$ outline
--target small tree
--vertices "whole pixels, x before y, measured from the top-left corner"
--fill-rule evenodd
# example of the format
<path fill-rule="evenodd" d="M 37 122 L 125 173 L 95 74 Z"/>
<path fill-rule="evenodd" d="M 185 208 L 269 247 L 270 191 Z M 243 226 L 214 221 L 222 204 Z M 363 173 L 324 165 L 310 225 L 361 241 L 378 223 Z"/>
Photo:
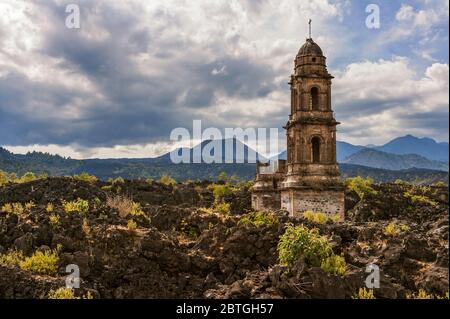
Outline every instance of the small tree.
<path fill-rule="evenodd" d="M 286 230 L 280 238 L 277 248 L 279 255 L 279 262 L 290 270 L 292 269 L 299 258 L 303 257 L 306 264 L 315 267 L 321 267 L 324 271 L 332 274 L 341 275 L 345 273 L 346 269 L 346 264 L 344 258 L 334 254 L 326 237 L 319 234 L 319 232 L 317 228 L 310 229 L 302 225 L 296 226 L 291 224 L 287 224 Z"/>
<path fill-rule="evenodd" d="M 0 186 L 1 186 L 8 183 L 9 182 L 9 178 L 7 173 L 1 170 L 0 171 Z"/>
<path fill-rule="evenodd" d="M 352 191 L 355 191 L 361 199 L 362 198 L 368 194 L 372 195 L 376 195 L 377 193 L 378 192 L 371 187 L 373 183 L 373 179 L 369 177 L 365 178 L 365 179 L 359 176 L 355 177 L 346 179 L 344 183 L 347 188 Z"/>
<path fill-rule="evenodd" d="M 88 174 L 87 172 L 82 172 L 81 174 L 73 176 L 75 177 L 73 178 L 77 180 L 86 181 L 91 183 L 95 183 L 98 180 L 96 176 Z"/>
<path fill-rule="evenodd" d="M 21 183 L 25 183 L 33 181 L 37 179 L 35 174 L 31 172 L 29 172 L 25 173 L 20 179 L 19 182 Z"/>
<path fill-rule="evenodd" d="M 320 235 L 316 228 L 310 229 L 302 225 L 296 226 L 288 224 L 284 233 L 280 238 L 278 245 L 279 259 L 280 263 L 290 268 L 293 267 L 300 256 L 304 256 L 306 264 L 313 266 L 320 267 L 322 261 L 332 254 L 331 248 L 327 241 L 326 237 Z"/>
<path fill-rule="evenodd" d="M 160 177 L 159 182 L 166 185 L 171 185 L 173 186 L 177 184 L 177 181 L 169 175 L 168 174 L 164 174 Z"/>

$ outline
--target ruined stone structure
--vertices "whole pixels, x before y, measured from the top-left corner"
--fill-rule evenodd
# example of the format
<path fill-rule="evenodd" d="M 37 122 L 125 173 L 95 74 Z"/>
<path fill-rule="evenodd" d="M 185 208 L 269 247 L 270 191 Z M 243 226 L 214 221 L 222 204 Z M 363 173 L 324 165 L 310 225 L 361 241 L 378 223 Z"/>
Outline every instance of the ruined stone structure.
<path fill-rule="evenodd" d="M 267 166 L 257 163 L 257 174 L 252 196 L 252 207 L 258 210 L 284 208 L 293 216 L 297 216 L 306 210 L 319 211 L 329 214 L 338 214 L 344 219 L 344 189 L 339 179 L 339 169 L 336 159 L 336 127 L 339 123 L 334 118 L 331 103 L 331 81 L 333 77 L 327 72 L 326 60 L 321 48 L 309 37 L 300 49 L 295 59 L 295 67 L 289 83 L 291 87 L 291 108 L 288 122 L 285 127 L 287 134 L 287 159 Z"/>

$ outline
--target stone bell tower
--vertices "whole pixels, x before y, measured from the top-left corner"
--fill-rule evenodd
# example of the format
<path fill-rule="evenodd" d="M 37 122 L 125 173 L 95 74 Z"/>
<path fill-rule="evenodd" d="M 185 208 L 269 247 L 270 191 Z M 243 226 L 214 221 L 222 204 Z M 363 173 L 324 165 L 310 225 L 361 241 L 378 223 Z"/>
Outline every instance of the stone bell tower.
<path fill-rule="evenodd" d="M 296 216 L 307 210 L 318 211 L 329 214 L 339 214 L 343 220 L 344 214 L 344 189 L 339 180 L 339 169 L 336 159 L 336 127 L 339 123 L 334 118 L 331 101 L 331 86 L 333 77 L 327 72 L 326 59 L 320 47 L 311 38 L 307 38 L 305 43 L 300 49 L 295 59 L 295 67 L 289 83 L 291 90 L 291 108 L 288 122 L 285 127 L 287 131 L 287 153 L 286 174 L 280 186 L 281 190 L 281 207 L 289 211 L 292 216 Z"/>

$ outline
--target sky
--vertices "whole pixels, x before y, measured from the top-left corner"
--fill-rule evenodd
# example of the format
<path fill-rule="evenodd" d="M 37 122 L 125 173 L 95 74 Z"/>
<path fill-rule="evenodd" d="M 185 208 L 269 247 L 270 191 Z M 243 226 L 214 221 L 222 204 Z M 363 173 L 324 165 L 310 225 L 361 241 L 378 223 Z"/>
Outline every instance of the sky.
<path fill-rule="evenodd" d="M 170 140 L 170 132 L 179 126 L 192 130 L 193 120 L 202 120 L 202 127 L 231 128 L 280 128 L 279 144 L 285 146 L 284 129 L 290 109 L 290 89 L 287 83 L 292 72 L 295 55 L 308 36 L 308 19 L 312 19 L 312 38 L 319 44 L 327 58 L 328 70 L 334 77 L 332 88 L 332 107 L 339 122 L 337 139 L 355 144 L 382 144 L 393 138 L 409 134 L 448 142 L 449 134 L 449 0 L 369 0 L 312 0 L 308 1 L 288 0 L 197 0 L 125 1 L 0 0 L 0 145 L 14 152 L 44 151 L 74 158 L 151 157 L 163 154 L 179 144 Z M 80 9 L 80 28 L 67 28 L 65 24 L 68 14 L 66 8 L 68 4 L 77 4 Z M 371 4 L 379 6 L 380 28 L 368 28 L 366 7 Z"/>

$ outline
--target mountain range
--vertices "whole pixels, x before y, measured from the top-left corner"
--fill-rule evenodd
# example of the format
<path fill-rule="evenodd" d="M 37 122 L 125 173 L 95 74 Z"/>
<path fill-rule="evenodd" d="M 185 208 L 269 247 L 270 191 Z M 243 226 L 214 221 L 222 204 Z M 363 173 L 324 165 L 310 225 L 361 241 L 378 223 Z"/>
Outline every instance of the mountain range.
<path fill-rule="evenodd" d="M 417 154 L 429 159 L 438 161 L 449 162 L 449 143 L 443 142 L 438 143 L 434 140 L 426 137 L 420 138 L 410 135 L 405 136 L 396 138 L 385 144 L 381 146 L 375 146 L 371 148 L 384 152 L 403 155 L 410 154 Z"/>
<path fill-rule="evenodd" d="M 248 163 L 249 158 L 262 160 L 265 158 L 254 150 L 238 140 L 226 140 L 232 143 L 233 149 L 242 148 L 243 153 L 238 156 L 225 147 L 226 141 L 215 141 L 222 144 L 220 150 L 216 155 L 207 148 L 210 141 L 205 141 L 192 148 L 179 148 L 156 158 L 91 159 L 79 160 L 38 152 L 32 152 L 25 154 L 14 154 L 5 149 L 0 147 L 0 169 L 9 172 L 15 172 L 20 175 L 28 171 L 58 176 L 78 174 L 82 172 L 93 174 L 102 179 L 120 177 L 133 179 L 138 178 L 158 178 L 164 174 L 168 174 L 179 180 L 192 179 L 215 179 L 222 170 L 229 175 L 235 175 L 241 179 L 253 179 L 255 174 L 255 164 Z M 408 135 L 393 140 L 381 146 L 363 146 L 342 142 L 337 142 L 337 156 L 341 169 L 341 176 L 346 177 L 359 175 L 364 176 L 370 176 L 379 181 L 393 181 L 398 178 L 413 181 L 448 181 L 448 143 L 436 143 L 433 139 L 415 137 Z M 193 164 L 174 164 L 171 160 L 171 154 L 180 156 L 184 152 L 189 155 L 191 161 L 198 162 Z M 199 155 L 201 151 L 208 152 L 215 158 L 221 158 L 222 162 L 209 164 L 202 161 Z M 285 158 L 287 152 L 282 152 L 276 158 Z M 229 165 L 225 162 L 234 162 Z M 416 153 L 404 153 L 410 151 Z"/>
<path fill-rule="evenodd" d="M 346 142 L 338 141 L 336 147 L 337 159 L 339 163 L 345 163 L 392 170 L 399 170 L 413 168 L 419 168 L 449 171 L 449 143 L 444 142 L 438 143 L 430 138 L 418 138 L 411 135 L 405 136 L 396 138 L 385 144 L 380 146 L 372 145 L 364 146 L 351 144 Z M 286 150 L 273 158 L 286 159 Z"/>

